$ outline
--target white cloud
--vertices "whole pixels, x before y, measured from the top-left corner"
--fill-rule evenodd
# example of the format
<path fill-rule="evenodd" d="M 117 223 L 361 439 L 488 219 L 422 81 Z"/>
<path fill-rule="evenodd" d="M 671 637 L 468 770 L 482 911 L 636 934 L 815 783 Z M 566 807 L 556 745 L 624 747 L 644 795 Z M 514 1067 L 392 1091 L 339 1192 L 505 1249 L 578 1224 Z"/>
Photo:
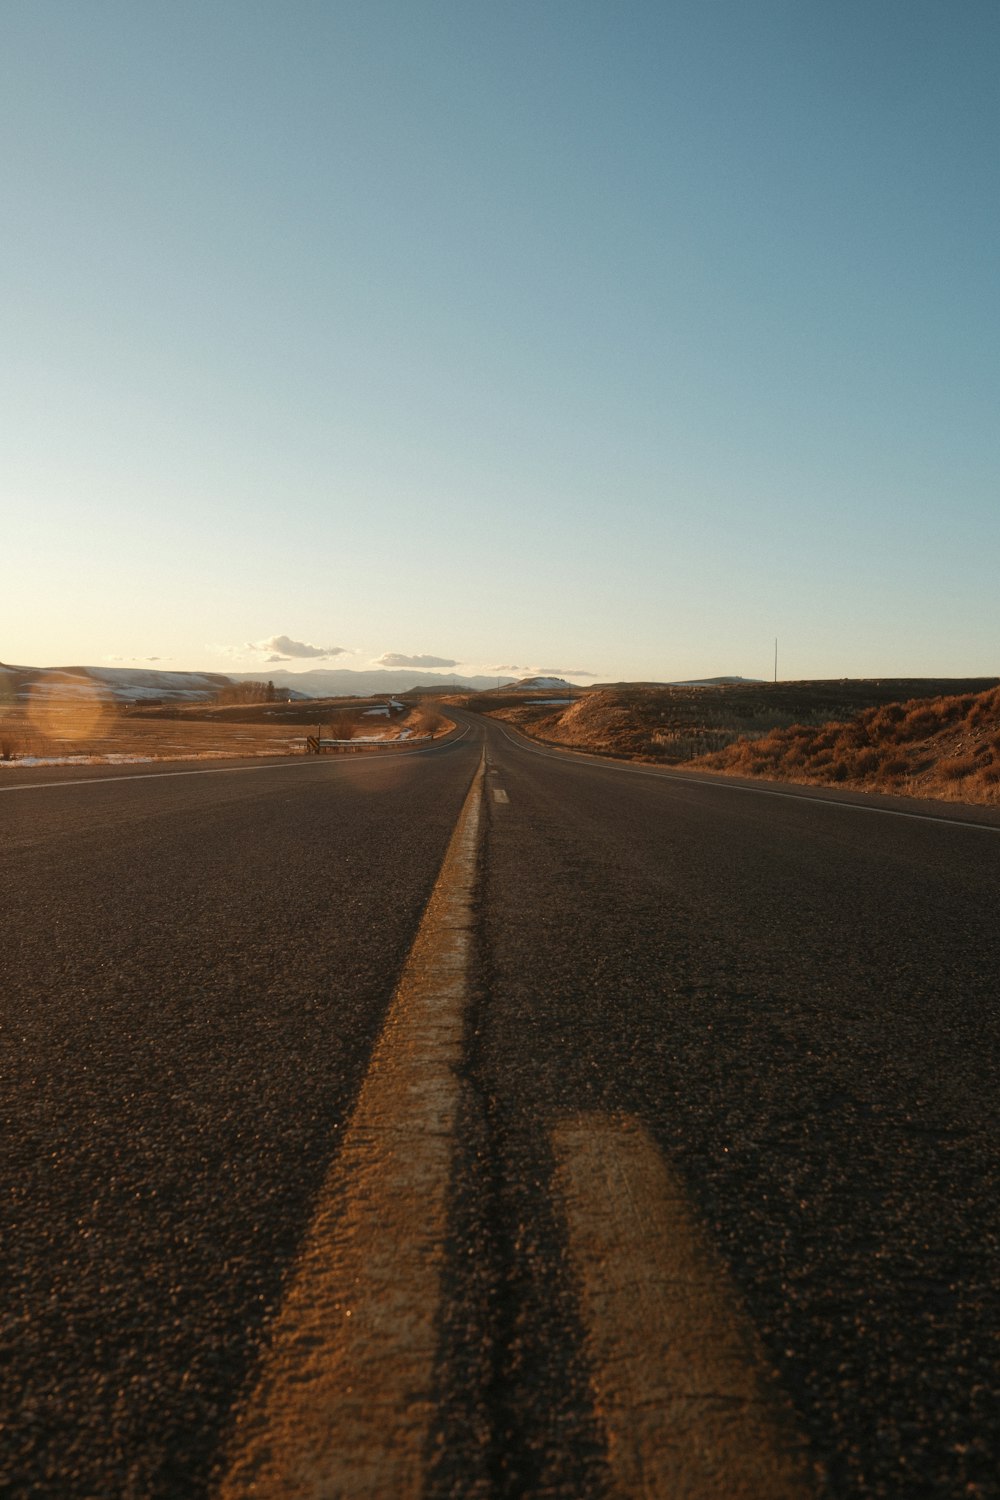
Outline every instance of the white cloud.
<path fill-rule="evenodd" d="M 453 668 L 459 665 L 457 661 L 429 655 L 408 655 L 391 652 L 387 652 L 375 660 L 374 664 L 381 667 L 426 669 L 431 668 Z"/>
<path fill-rule="evenodd" d="M 265 659 L 265 664 L 269 664 L 287 661 L 292 659 L 291 657 L 276 654 L 272 654 Z"/>
<path fill-rule="evenodd" d="M 346 654 L 346 649 L 338 646 L 324 647 L 292 639 L 286 635 L 278 635 L 262 642 L 248 643 L 250 649 L 263 653 L 272 653 L 269 660 L 295 658 L 311 659 L 330 658 Z"/>

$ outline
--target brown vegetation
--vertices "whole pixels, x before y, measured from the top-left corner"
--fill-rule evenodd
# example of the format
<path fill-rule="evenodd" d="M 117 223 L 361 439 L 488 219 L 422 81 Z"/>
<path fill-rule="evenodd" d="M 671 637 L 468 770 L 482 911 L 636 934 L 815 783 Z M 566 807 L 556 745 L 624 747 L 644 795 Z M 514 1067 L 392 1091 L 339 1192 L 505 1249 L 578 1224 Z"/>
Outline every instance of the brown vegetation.
<path fill-rule="evenodd" d="M 629 685 L 585 692 L 569 705 L 554 705 L 507 696 L 498 704 L 493 694 L 469 697 L 467 706 L 503 719 L 545 742 L 636 760 L 775 779 L 829 784 L 981 802 L 1000 801 L 1000 690 L 995 679 L 946 680 L 886 679 L 792 683 L 738 683 L 705 687 Z"/>
<path fill-rule="evenodd" d="M 1000 687 L 977 694 L 954 694 L 930 700 L 913 700 L 864 711 L 847 722 L 832 722 L 820 727 L 795 725 L 751 742 L 745 740 L 695 761 L 703 769 L 805 783 L 848 784 L 865 790 L 903 793 L 982 803 L 1000 803 Z"/>

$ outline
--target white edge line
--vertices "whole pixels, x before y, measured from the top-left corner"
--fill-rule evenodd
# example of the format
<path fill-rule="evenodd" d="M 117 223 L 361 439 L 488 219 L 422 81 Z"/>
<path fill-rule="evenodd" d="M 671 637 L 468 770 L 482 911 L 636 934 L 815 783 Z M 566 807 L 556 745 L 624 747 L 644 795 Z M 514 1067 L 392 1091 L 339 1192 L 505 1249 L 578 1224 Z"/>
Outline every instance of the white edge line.
<path fill-rule="evenodd" d="M 577 752 L 532 744 L 525 738 L 514 738 L 502 724 L 499 731 L 516 747 L 545 756 L 562 759 L 571 763 L 577 761 L 609 770 L 626 772 L 656 779 L 702 787 L 716 787 L 725 790 L 780 798 L 829 807 L 853 810 L 993 833 L 1000 834 L 1000 826 L 951 818 L 946 815 L 925 814 L 816 796 L 810 793 L 778 790 L 771 788 L 748 786 L 718 779 L 687 776 L 664 769 L 632 765 L 614 760 L 598 758 L 584 752 Z"/>
<path fill-rule="evenodd" d="M 35 790 L 136 781 L 147 779 L 163 779 L 173 777 L 244 773 L 293 768 L 318 762 L 322 758 L 309 756 L 296 756 L 276 764 L 215 767 L 191 770 L 143 773 L 100 777 L 74 778 L 48 783 L 32 783 L 28 785 L 0 787 L 0 793 Z M 408 758 L 435 753 L 460 742 L 470 731 L 468 724 L 461 734 L 438 745 L 397 753 Z"/>

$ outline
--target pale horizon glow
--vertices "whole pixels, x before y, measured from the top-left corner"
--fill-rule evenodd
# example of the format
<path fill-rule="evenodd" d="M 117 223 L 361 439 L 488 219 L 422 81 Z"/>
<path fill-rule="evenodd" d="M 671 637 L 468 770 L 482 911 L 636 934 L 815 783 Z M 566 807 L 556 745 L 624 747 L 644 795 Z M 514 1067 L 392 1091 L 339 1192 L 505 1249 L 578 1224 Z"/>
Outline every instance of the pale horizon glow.
<path fill-rule="evenodd" d="M 776 635 L 780 678 L 997 676 L 1000 437 L 997 140 L 1000 136 L 1000 11 L 992 0 L 842 0 L 824 7 L 783 0 L 518 1 L 490 8 L 453 0 L 284 0 L 278 3 L 35 0 L 0 13 L 0 119 L 4 133 L 0 294 L 7 357 L 0 380 L 0 507 L 4 536 L 0 661 L 21 666 L 130 665 L 172 670 L 414 669 L 468 675 L 558 675 L 582 682 L 772 676 Z"/>

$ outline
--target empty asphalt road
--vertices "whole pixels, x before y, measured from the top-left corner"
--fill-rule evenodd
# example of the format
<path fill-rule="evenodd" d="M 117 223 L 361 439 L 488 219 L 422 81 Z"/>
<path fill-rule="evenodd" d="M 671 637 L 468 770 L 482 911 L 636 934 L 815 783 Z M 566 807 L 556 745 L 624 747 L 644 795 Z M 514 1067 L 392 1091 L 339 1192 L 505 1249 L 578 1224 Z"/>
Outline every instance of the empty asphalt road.
<path fill-rule="evenodd" d="M 539 751 L 500 726 L 462 717 L 463 737 L 421 753 L 133 771 L 9 771 L 0 784 L 2 1151 L 0 1158 L 0 1492 L 13 1497 L 464 1496 L 1000 1496 L 1000 1137 L 996 1091 L 1000 1053 L 1000 815 L 950 807 L 751 788 Z"/>

